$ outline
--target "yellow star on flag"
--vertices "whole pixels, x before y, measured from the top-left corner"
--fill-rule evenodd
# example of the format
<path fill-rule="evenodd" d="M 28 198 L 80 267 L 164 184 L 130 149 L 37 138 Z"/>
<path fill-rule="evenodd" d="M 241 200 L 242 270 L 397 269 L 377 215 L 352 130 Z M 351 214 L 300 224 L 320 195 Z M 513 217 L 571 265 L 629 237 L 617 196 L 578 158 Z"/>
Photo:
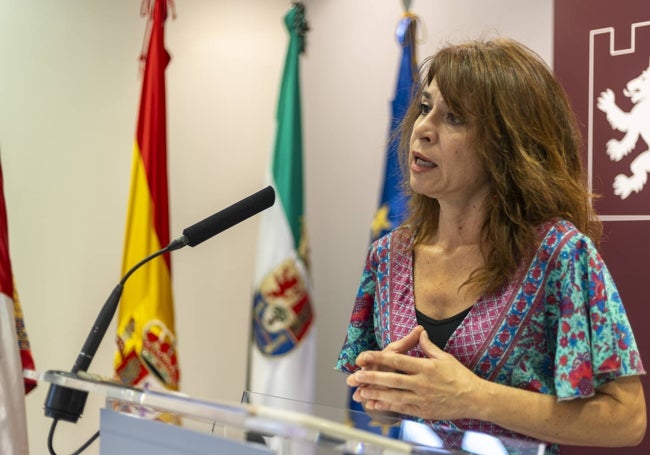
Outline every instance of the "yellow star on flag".
<path fill-rule="evenodd" d="M 373 239 L 378 238 L 379 234 L 383 231 L 391 229 L 391 224 L 388 219 L 389 211 L 389 207 L 384 203 L 377 211 L 374 219 L 371 224 L 371 228 Z"/>

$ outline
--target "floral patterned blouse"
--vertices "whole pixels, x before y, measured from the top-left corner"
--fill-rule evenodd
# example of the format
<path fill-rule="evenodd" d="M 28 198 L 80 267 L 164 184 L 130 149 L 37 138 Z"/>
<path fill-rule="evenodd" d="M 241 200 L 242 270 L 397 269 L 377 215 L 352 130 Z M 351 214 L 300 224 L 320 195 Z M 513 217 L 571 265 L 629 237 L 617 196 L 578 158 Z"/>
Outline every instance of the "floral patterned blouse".
<path fill-rule="evenodd" d="M 541 225 L 538 230 L 540 243 L 536 254 L 530 264 L 524 264 L 509 284 L 494 294 L 480 298 L 447 342 L 445 349 L 480 377 L 499 383 L 555 396 L 560 400 L 592 397 L 599 386 L 620 377 L 644 374 L 644 369 L 626 313 L 613 279 L 591 240 L 568 221 L 558 220 Z M 412 231 L 408 228 L 400 228 L 374 242 L 370 247 L 347 333 L 335 368 L 349 374 L 356 370 L 355 359 L 362 351 L 382 349 L 392 341 L 400 339 L 417 326 L 413 287 Z M 452 421 L 426 421 L 435 428 L 454 428 L 477 431 L 505 438 L 530 439 L 493 424 L 472 419 Z M 424 358 L 424 354 L 417 345 L 408 354 Z M 546 453 L 560 453 L 557 445 L 549 445 Z"/>

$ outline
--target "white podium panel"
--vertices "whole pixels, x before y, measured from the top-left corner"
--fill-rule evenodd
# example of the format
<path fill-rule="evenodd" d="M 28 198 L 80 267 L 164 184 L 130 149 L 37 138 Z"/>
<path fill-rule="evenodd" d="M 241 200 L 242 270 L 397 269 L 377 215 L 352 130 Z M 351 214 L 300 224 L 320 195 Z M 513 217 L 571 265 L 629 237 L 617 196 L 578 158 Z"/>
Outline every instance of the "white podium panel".
<path fill-rule="evenodd" d="M 261 444 L 246 443 L 188 430 L 181 427 L 157 421 L 149 420 L 123 413 L 119 413 L 108 409 L 100 409 L 100 455 L 211 455 L 218 454 L 241 455 L 273 455 L 273 450 Z"/>

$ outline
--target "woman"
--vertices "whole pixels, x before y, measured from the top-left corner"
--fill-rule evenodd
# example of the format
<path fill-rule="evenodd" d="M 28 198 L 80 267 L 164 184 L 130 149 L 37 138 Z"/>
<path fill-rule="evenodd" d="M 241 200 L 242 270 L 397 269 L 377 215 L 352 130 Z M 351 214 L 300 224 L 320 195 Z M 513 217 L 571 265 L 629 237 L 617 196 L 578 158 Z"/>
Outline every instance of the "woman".
<path fill-rule="evenodd" d="M 548 67 L 536 54 L 514 40 L 474 41 L 444 48 L 426 62 L 423 81 L 403 123 L 400 150 L 410 198 L 410 215 L 403 225 L 372 244 L 337 368 L 350 374 L 346 382 L 357 389 L 353 396 L 371 415 L 394 414 L 416 417 L 438 428 L 450 427 L 485 432 L 498 436 L 530 439 L 548 443 L 547 453 L 559 453 L 558 444 L 613 446 L 638 445 L 644 437 L 646 425 L 645 401 L 639 375 L 645 373 L 625 311 L 610 274 L 596 249 L 602 231 L 583 178 L 578 127 L 566 96 Z"/>

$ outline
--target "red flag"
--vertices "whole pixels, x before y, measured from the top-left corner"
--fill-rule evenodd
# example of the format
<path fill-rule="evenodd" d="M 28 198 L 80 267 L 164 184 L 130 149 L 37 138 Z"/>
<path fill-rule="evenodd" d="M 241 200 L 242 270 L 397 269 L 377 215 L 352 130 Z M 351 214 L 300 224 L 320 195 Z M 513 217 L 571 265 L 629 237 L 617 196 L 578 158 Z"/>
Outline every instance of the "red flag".
<path fill-rule="evenodd" d="M 28 453 L 28 447 L 24 395 L 33 389 L 37 384 L 31 380 L 23 380 L 23 369 L 35 369 L 24 325 L 22 311 L 14 288 L 13 275 L 10 259 L 6 207 L 4 196 L 2 169 L 0 165 L 0 410 L 0 453 Z"/>

